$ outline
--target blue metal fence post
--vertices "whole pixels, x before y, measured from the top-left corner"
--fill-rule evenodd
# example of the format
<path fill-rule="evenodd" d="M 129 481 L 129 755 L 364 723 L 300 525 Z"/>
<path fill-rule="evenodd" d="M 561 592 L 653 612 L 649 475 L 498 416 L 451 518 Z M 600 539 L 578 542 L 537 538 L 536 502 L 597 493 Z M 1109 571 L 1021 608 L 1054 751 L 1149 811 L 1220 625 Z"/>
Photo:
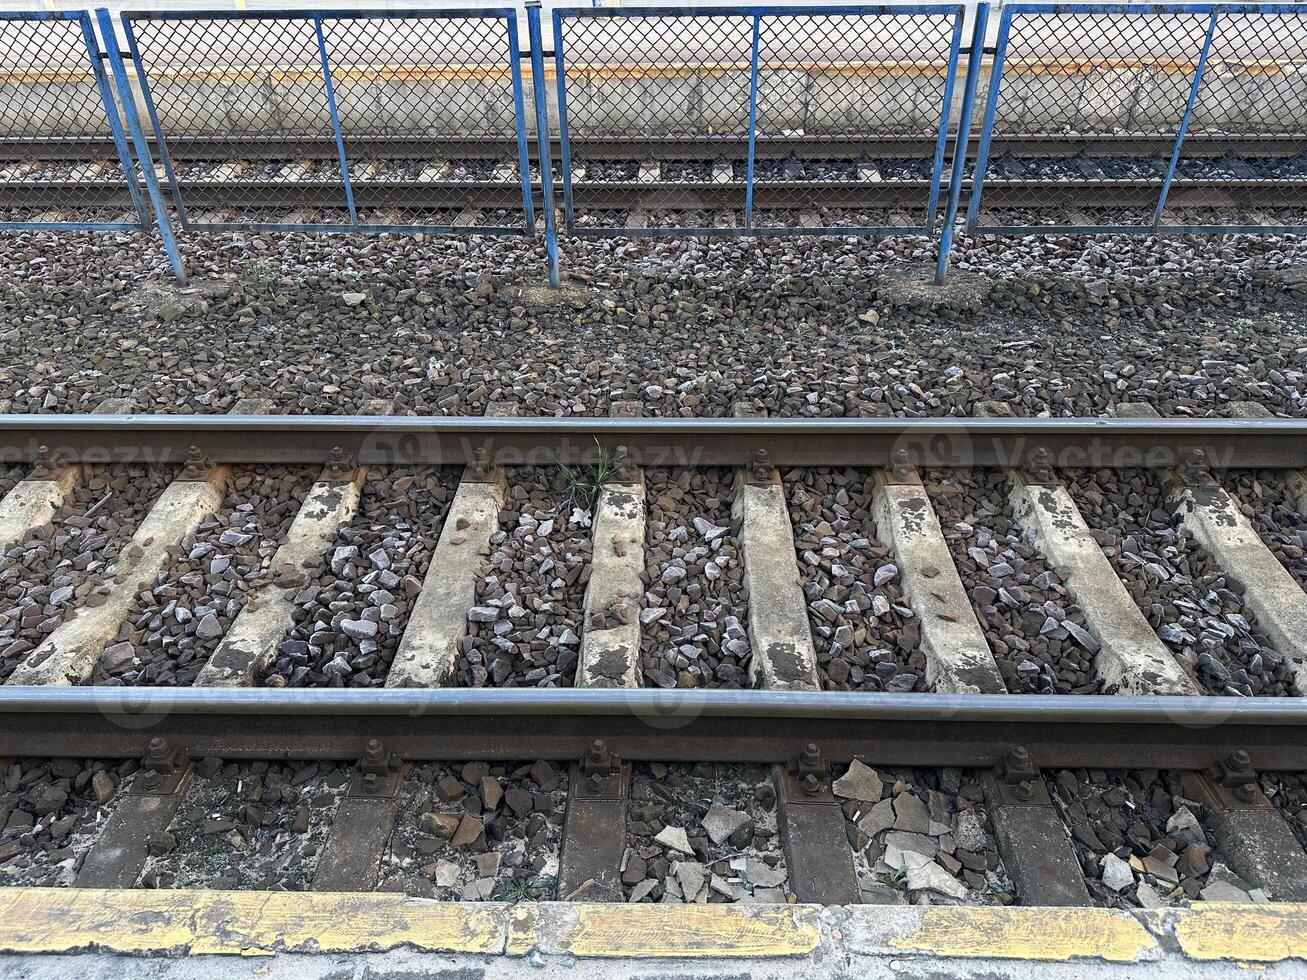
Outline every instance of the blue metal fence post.
<path fill-rule="evenodd" d="M 189 227 L 186 208 L 157 112 L 150 86 L 147 73 L 129 16 L 124 12 L 120 20 L 127 45 L 128 56 L 135 64 L 137 80 L 150 122 L 156 137 L 159 160 L 164 168 L 168 190 L 173 202 L 173 207 L 183 228 Z"/>
<path fill-rule="evenodd" d="M 977 220 L 981 201 L 984 180 L 987 168 L 995 116 L 1012 17 L 1015 8 L 1006 7 L 1002 11 L 991 71 L 991 78 L 977 156 L 974 168 L 971 192 L 967 213 L 966 227 L 969 232 L 973 229 Z"/>
<path fill-rule="evenodd" d="M 81 29 L 97 87 L 103 103 L 112 138 L 122 166 L 130 197 L 140 220 L 141 231 L 148 230 L 150 223 L 150 213 L 143 197 L 114 97 L 102 64 L 100 50 L 89 14 L 84 11 L 64 16 L 77 21 Z"/>
<path fill-rule="evenodd" d="M 756 143 L 757 127 L 757 101 L 759 82 L 760 28 L 761 16 L 756 14 L 753 18 L 752 32 L 748 127 L 748 139 L 745 206 L 745 229 L 751 229 L 753 225 L 753 200 L 755 180 Z"/>
<path fill-rule="evenodd" d="M 526 234 L 534 236 L 536 227 L 531 188 L 528 147 L 526 132 L 523 85 L 520 64 L 520 43 L 515 12 L 509 12 L 505 19 L 508 38 L 510 65 L 514 105 L 514 116 L 518 146 L 520 179 L 522 187 Z"/>
<path fill-rule="evenodd" d="M 938 212 L 938 206 L 941 187 L 943 162 L 947 141 L 947 129 L 950 118 L 965 19 L 965 6 L 955 16 L 954 30 L 950 45 L 949 57 L 935 150 L 932 158 L 931 183 L 925 226 L 928 234 L 933 232 Z"/>
<path fill-rule="evenodd" d="M 156 224 L 171 267 L 178 282 L 184 284 L 187 280 L 187 274 L 178 249 L 171 223 L 160 192 L 149 147 L 142 130 L 140 120 L 109 11 L 104 8 L 97 8 L 96 15 L 106 55 L 111 66 L 123 111 L 136 151 L 136 158 L 155 214 Z"/>
<path fill-rule="evenodd" d="M 562 16 L 560 11 L 555 10 L 553 18 L 557 103 L 557 110 L 559 126 L 561 166 L 566 227 L 569 235 L 575 235 L 575 226 L 567 102 L 565 60 L 563 37 Z"/>
<path fill-rule="evenodd" d="M 314 16 L 313 21 L 320 57 L 328 106 L 342 174 L 342 181 L 351 223 L 358 224 L 357 212 L 339 118 L 335 93 L 325 41 L 321 16 Z"/>
<path fill-rule="evenodd" d="M 1196 67 L 1195 74 L 1187 100 L 1186 106 L 1177 133 L 1177 137 L 1169 163 L 1153 218 L 1153 227 L 1160 224 L 1176 169 L 1179 161 L 1189 125 L 1202 82 L 1206 65 L 1219 18 L 1219 10 L 1212 10 L 1207 31 Z"/>
<path fill-rule="evenodd" d="M 969 137 L 980 66 L 983 56 L 989 9 L 988 3 L 979 3 L 976 8 L 976 18 L 972 40 L 968 55 L 968 66 L 951 168 L 949 192 L 940 235 L 939 249 L 934 280 L 937 286 L 945 281 L 953 240 L 966 162 L 969 150 Z M 979 193 L 973 188 L 973 197 Z"/>
<path fill-rule="evenodd" d="M 542 186 L 542 206 L 544 213 L 546 245 L 551 286 L 557 287 L 559 283 L 559 263 L 552 179 L 552 156 L 544 80 L 542 35 L 540 16 L 541 8 L 538 0 L 526 4 L 532 65 L 533 86 Z"/>

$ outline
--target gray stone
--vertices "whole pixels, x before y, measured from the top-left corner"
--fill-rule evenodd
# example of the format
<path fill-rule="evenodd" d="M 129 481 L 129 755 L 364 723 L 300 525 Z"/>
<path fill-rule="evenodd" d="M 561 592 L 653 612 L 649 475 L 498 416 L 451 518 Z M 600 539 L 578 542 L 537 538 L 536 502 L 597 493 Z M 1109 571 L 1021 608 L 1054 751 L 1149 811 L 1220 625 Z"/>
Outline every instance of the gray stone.
<path fill-rule="evenodd" d="M 959 900 L 964 900 L 967 896 L 967 888 L 939 865 L 932 861 L 919 866 L 909 868 L 906 877 L 906 887 L 911 891 L 932 891 Z"/>
<path fill-rule="evenodd" d="M 701 893 L 705 891 L 707 876 L 706 868 L 698 862 L 682 861 L 673 865 L 674 872 L 681 887 L 682 892 L 687 902 L 693 902 L 697 901 Z M 706 901 L 706 893 L 703 900 Z"/>
<path fill-rule="evenodd" d="M 693 851 L 689 844 L 685 828 L 667 826 L 655 836 L 654 840 L 665 847 L 678 853 L 693 857 Z"/>
<path fill-rule="evenodd" d="M 880 802 L 883 791 L 883 783 L 875 770 L 854 758 L 847 772 L 832 784 L 833 793 L 839 797 L 873 803 Z"/>
<path fill-rule="evenodd" d="M 135 651 L 131 642 L 125 641 L 105 648 L 102 652 L 100 658 L 100 664 L 103 670 L 109 673 L 116 673 L 131 665 L 135 659 Z"/>
<path fill-rule="evenodd" d="M 638 902 L 646 897 L 657 887 L 658 883 L 656 879 L 648 878 L 634 885 L 627 900 L 629 902 Z"/>
<path fill-rule="evenodd" d="M 1133 872 L 1129 864 L 1112 853 L 1108 853 L 1101 859 L 1102 879 L 1104 886 L 1120 893 L 1133 885 L 1135 881 Z"/>
<path fill-rule="evenodd" d="M 725 807 L 715 801 L 702 819 L 701 823 L 713 843 L 720 845 L 739 829 L 749 822 L 750 817 L 746 813 Z"/>
<path fill-rule="evenodd" d="M 223 629 L 217 616 L 211 613 L 201 618 L 196 626 L 196 636 L 202 639 L 214 639 L 223 635 Z"/>
<path fill-rule="evenodd" d="M 378 631 L 377 623 L 367 620 L 351 620 L 347 619 L 342 621 L 340 625 L 341 631 L 352 638 L 360 640 L 369 639 L 375 637 Z"/>
<path fill-rule="evenodd" d="M 885 799 L 874 805 L 857 823 L 858 828 L 869 837 L 873 838 L 881 832 L 893 826 L 895 818 L 892 799 Z"/>
<path fill-rule="evenodd" d="M 747 856 L 744 875 L 747 880 L 757 888 L 777 887 L 783 885 L 787 876 L 781 869 L 772 867 L 757 857 Z"/>
<path fill-rule="evenodd" d="M 905 792 L 894 798 L 894 806 L 895 818 L 894 829 L 923 834 L 929 830 L 929 814 L 926 805 L 917 797 L 909 792 Z"/>

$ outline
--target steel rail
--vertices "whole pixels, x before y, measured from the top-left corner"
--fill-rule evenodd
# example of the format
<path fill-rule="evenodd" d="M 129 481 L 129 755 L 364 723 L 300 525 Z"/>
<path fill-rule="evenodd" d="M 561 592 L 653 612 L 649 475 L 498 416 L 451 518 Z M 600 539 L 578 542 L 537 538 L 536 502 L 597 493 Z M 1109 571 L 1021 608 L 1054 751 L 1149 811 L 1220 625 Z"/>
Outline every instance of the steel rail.
<path fill-rule="evenodd" d="M 570 142 L 576 160 L 674 160 L 733 156 L 744 159 L 748 148 L 747 136 L 690 134 L 671 136 L 625 135 L 593 135 Z M 992 138 L 992 154 L 1048 157 L 1165 156 L 1174 147 L 1175 133 L 1089 134 L 1029 133 L 997 135 Z M 171 135 L 166 142 L 172 154 L 181 159 L 239 159 L 262 160 L 336 159 L 335 139 L 314 134 Z M 756 149 L 759 159 L 784 159 L 791 156 L 848 158 L 929 159 L 936 145 L 936 135 L 888 134 L 857 136 L 837 135 L 759 136 Z M 363 140 L 374 157 L 383 159 L 420 160 L 459 158 L 515 158 L 518 146 L 514 136 L 354 134 L 350 138 Z M 1307 135 L 1288 133 L 1191 134 L 1185 141 L 1185 158 L 1234 156 L 1292 156 L 1307 149 Z M 117 157 L 111 136 L 0 136 L 0 159 L 98 160 Z M 969 157 L 980 147 L 979 135 L 970 137 Z M 561 141 L 555 136 L 551 142 L 557 159 Z M 152 132 L 146 136 L 152 147 L 158 143 Z M 956 133 L 949 131 L 949 146 L 953 145 Z M 539 160 L 532 144 L 529 158 Z"/>
<path fill-rule="evenodd" d="M 193 756 L 344 759 L 361 757 L 368 741 L 374 738 L 405 759 L 579 758 L 597 737 L 622 759 L 770 763 L 793 758 L 811 741 L 829 761 L 846 761 L 856 754 L 889 765 L 993 766 L 1015 746 L 1025 746 L 1038 766 L 1204 768 L 1244 749 L 1257 769 L 1302 768 L 1307 762 L 1307 699 L 1279 698 L 888 694 L 749 691 L 403 689 L 399 690 L 167 689 L 0 687 L 0 754 L 123 758 L 144 754 L 151 738 L 164 737 Z"/>
<path fill-rule="evenodd" d="M 1159 180 L 1073 179 L 1036 180 L 987 178 L 983 206 L 985 210 L 1071 208 L 1151 210 L 1157 200 Z M 859 208 L 925 208 L 930 180 L 757 180 L 753 193 L 754 211 Z M 743 210 L 748 188 L 743 180 L 720 184 L 708 181 L 576 181 L 572 187 L 577 211 L 722 209 Z M 419 181 L 418 180 L 353 180 L 353 195 L 359 209 L 486 210 L 521 208 L 522 190 L 516 181 L 468 180 Z M 342 184 L 337 180 L 197 180 L 178 181 L 189 209 L 242 211 L 252 209 L 343 208 Z M 1289 179 L 1174 179 L 1168 201 L 1168 213 L 1178 209 L 1239 208 L 1307 208 L 1307 177 Z M 119 183 L 26 179 L 0 182 L 0 209 L 29 208 L 33 199 L 44 201 L 43 209 L 58 208 L 61 200 L 83 208 L 132 208 L 129 190 Z"/>
<path fill-rule="evenodd" d="M 504 466 L 594 462 L 601 445 L 609 454 L 622 447 L 632 461 L 642 465 L 750 465 L 762 450 L 777 465 L 1009 467 L 1026 465 L 1036 450 L 1046 450 L 1049 464 L 1060 467 L 1170 467 L 1182 464 L 1200 450 L 1204 464 L 1215 468 L 1307 466 L 1307 419 L 970 418 L 566 418 L 491 418 L 485 417 L 0 414 L 0 463 L 35 462 L 44 446 L 50 459 L 92 462 L 180 463 L 194 446 L 207 456 L 230 463 L 325 464 L 340 454 L 372 465 L 471 464 L 479 458 Z"/>

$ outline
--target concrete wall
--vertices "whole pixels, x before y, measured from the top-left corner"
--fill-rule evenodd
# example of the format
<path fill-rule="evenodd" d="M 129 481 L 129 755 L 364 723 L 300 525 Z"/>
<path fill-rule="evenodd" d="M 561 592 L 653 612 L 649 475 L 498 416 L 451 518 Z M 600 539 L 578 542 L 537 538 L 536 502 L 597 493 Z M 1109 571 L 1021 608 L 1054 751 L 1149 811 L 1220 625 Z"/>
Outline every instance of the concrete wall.
<path fill-rule="evenodd" d="M 1188 94 L 1187 72 L 1124 67 L 1082 71 L 1074 66 L 1025 68 L 1010 64 L 1005 70 L 995 132 L 1174 130 Z M 943 65 L 910 75 L 890 72 L 831 73 L 788 69 L 765 74 L 759 93 L 759 129 L 761 134 L 917 133 L 934 131 L 944 90 Z M 680 70 L 614 74 L 610 72 L 568 73 L 569 124 L 575 135 L 709 133 L 740 136 L 747 132 L 748 72 L 743 68 L 698 75 Z M 509 76 L 430 71 L 417 78 L 344 73 L 335 80 L 341 124 L 350 133 L 502 134 L 512 132 L 512 97 Z M 319 134 L 331 128 L 321 76 L 313 71 L 205 76 L 197 72 L 184 77 L 152 79 L 152 90 L 167 134 Z M 1192 120 L 1194 131 L 1302 132 L 1307 126 L 1307 65 L 1262 69 L 1215 65 L 1209 72 Z M 36 81 L 0 75 L 0 134 L 35 136 L 106 132 L 95 87 L 79 80 Z M 545 77 L 552 118 L 557 118 L 553 71 Z M 529 130 L 533 119 L 529 72 L 524 72 Z M 959 83 L 950 117 L 955 120 L 962 100 Z M 987 91 L 988 71 L 982 71 L 981 91 Z"/>

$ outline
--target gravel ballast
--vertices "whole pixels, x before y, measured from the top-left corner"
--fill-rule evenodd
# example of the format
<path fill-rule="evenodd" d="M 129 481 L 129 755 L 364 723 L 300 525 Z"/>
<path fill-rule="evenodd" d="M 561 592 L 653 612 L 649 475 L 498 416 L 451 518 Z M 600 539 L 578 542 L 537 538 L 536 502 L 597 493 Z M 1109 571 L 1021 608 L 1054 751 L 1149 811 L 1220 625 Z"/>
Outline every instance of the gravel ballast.
<path fill-rule="evenodd" d="M 967 593 L 1009 693 L 1098 694 L 1101 685 L 1094 673 L 1093 659 L 1099 645 L 1088 630 L 1083 612 L 1071 599 L 1061 579 L 1007 511 L 1010 487 L 1001 471 L 928 471 L 924 482 Z"/>
<path fill-rule="evenodd" d="M 124 784 L 139 767 L 137 760 L 120 761 L 61 759 L 21 759 L 8 763 L 0 793 L 0 885 L 57 887 L 72 886 L 82 862 L 108 816 Z"/>
<path fill-rule="evenodd" d="M 23 466 L 0 465 L 0 497 L 6 494 L 28 475 L 30 468 Z"/>
<path fill-rule="evenodd" d="M 149 855 L 138 882 L 141 887 L 279 890 L 308 890 L 338 805 L 350 782 L 350 768 L 326 763 L 230 762 L 208 757 L 197 763 L 182 803 L 167 830 L 152 836 L 148 842 Z"/>
<path fill-rule="evenodd" d="M 1092 898 L 1098 904 L 1116 908 L 1145 907 L 1180 904 L 1199 898 L 1246 901 L 1259 897 L 1221 862 L 1216 850 L 1219 842 L 1206 822 L 1206 807 L 1184 797 L 1177 774 L 1154 770 L 1114 771 L 1076 769 L 1046 772 L 1047 787 L 1068 829 Z"/>
<path fill-rule="evenodd" d="M 621 866 L 621 880 L 627 902 L 668 903 L 784 903 L 794 901 L 777 828 L 776 795 L 771 776 L 766 767 L 717 764 L 686 765 L 653 763 L 635 767 L 628 810 L 628 839 Z"/>
<path fill-rule="evenodd" d="M 316 475 L 312 470 L 270 466 L 238 470 L 229 481 L 222 509 L 171 549 L 172 560 L 151 589 L 142 591 L 113 643 L 103 651 L 96 665 L 96 681 L 111 685 L 190 686 L 247 600 L 273 577 L 272 559 Z"/>
<path fill-rule="evenodd" d="M 113 563 L 176 472 L 174 467 L 91 466 L 50 522 L 29 532 L 21 543 L 14 545 L 0 559 L 0 585 L 6 602 L 0 616 L 0 681 L 8 677 L 26 654 L 37 647 L 78 607 L 100 605 L 111 585 Z"/>
<path fill-rule="evenodd" d="M 1268 547 L 1283 566 L 1301 586 L 1307 589 L 1307 515 L 1302 514 L 1285 489 L 1282 477 L 1273 471 L 1231 470 L 1222 474 L 1225 485 Z"/>
<path fill-rule="evenodd" d="M 645 561 L 646 585 L 641 613 L 641 663 L 645 686 L 732 688 L 748 687 L 748 666 L 751 656 L 747 620 L 747 595 L 744 587 L 739 542 L 734 530 L 731 511 L 736 473 L 726 468 L 668 470 L 652 469 L 645 471 L 647 508 Z"/>
<path fill-rule="evenodd" d="M 567 794 L 568 771 L 539 759 L 532 763 L 513 764 L 473 762 L 462 765 L 433 764 L 416 767 L 405 780 L 396 826 L 382 857 L 379 889 L 450 901 L 491 901 L 549 900 L 556 897 L 559 853 Z"/>
<path fill-rule="evenodd" d="M 1269 800 L 1278 807 L 1301 845 L 1307 850 L 1307 775 L 1295 772 L 1264 772 L 1259 775 L 1261 788 Z"/>
<path fill-rule="evenodd" d="M 106 397 L 130 396 L 140 411 L 222 413 L 241 396 L 268 395 L 282 412 L 357 412 L 370 398 L 392 399 L 399 413 L 481 415 L 491 400 L 516 400 L 525 415 L 607 415 L 613 398 L 640 398 L 649 415 L 726 416 L 737 401 L 755 400 L 770 416 L 969 415 L 977 400 L 1010 401 L 1019 415 L 1100 415 L 1118 401 L 1147 401 L 1165 415 L 1218 413 L 1229 399 L 1257 400 L 1276 413 L 1307 416 L 1304 244 L 1296 238 L 987 238 L 961 242 L 945 289 L 930 286 L 930 245 L 922 239 L 614 240 L 564 243 L 564 289 L 541 288 L 543 264 L 539 243 L 515 239 L 282 235 L 188 235 L 185 249 L 195 285 L 180 293 L 168 280 L 158 245 L 144 236 L 31 234 L 0 237 L 0 262 L 28 272 L 0 286 L 0 331 L 9 357 L 0 369 L 0 411 L 88 411 Z"/>
<path fill-rule="evenodd" d="M 1223 574 L 1173 513 L 1155 474 L 1144 470 L 1102 470 L 1064 472 L 1067 486 L 1093 534 L 1147 620 L 1186 671 L 1190 672 L 1204 692 L 1215 695 L 1253 696 L 1293 694 L 1292 673 L 1283 656 L 1274 649 L 1242 601 L 1242 586 L 1233 575 Z"/>
<path fill-rule="evenodd" d="M 951 767 L 937 770 L 874 768 L 857 759 L 836 778 L 832 789 L 844 812 L 848 837 L 863 901 L 878 904 L 1011 904 L 1016 896 L 1001 861 L 984 804 L 984 790 L 975 773 Z"/>
<path fill-rule="evenodd" d="M 507 500 L 500 514 L 500 527 L 490 538 L 491 555 L 483 565 L 476 588 L 476 605 L 468 611 L 468 633 L 462 640 L 453 675 L 453 687 L 565 687 L 573 685 L 579 655 L 585 588 L 590 572 L 590 511 L 574 505 L 564 473 L 558 468 L 519 467 L 509 471 Z"/>
<path fill-rule="evenodd" d="M 902 590 L 899 570 L 889 548 L 876 540 L 871 511 L 874 486 L 870 471 L 847 468 L 812 468 L 790 470 L 783 475 L 795 539 L 798 572 L 808 611 L 817 657 L 818 673 L 824 689 L 899 692 L 927 690 L 925 655 L 920 649 L 920 626 Z"/>
<path fill-rule="evenodd" d="M 277 647 L 276 657 L 262 683 L 276 687 L 375 687 L 383 685 L 424 578 L 457 482 L 456 470 L 442 467 L 369 469 L 356 516 L 338 530 L 336 544 L 323 555 L 320 571 L 295 595 L 295 626 Z"/>

